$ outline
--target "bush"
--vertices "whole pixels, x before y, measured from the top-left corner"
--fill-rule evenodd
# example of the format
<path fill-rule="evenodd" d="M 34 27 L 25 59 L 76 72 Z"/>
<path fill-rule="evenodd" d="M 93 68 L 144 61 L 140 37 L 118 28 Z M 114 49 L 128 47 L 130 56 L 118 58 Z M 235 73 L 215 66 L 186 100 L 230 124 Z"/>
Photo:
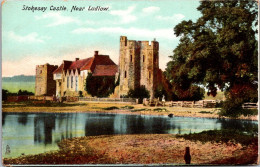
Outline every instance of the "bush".
<path fill-rule="evenodd" d="M 132 98 L 138 98 L 140 103 L 141 101 L 142 103 L 143 98 L 149 98 L 150 96 L 149 91 L 144 87 L 146 86 L 141 86 L 141 87 L 134 89 L 136 90 L 130 89 L 127 95 L 127 97 Z"/>
<path fill-rule="evenodd" d="M 228 100 L 223 103 L 223 107 L 219 113 L 219 116 L 225 116 L 229 117 L 236 118 L 242 115 L 247 116 L 259 115 L 258 114 L 258 110 L 256 109 L 243 109 L 242 106 L 243 103 L 236 102 L 236 100 L 232 101 L 230 100 Z"/>
<path fill-rule="evenodd" d="M 113 93 L 116 85 L 115 82 L 115 76 L 92 76 L 92 73 L 88 73 L 86 80 L 85 90 L 92 96 L 102 97 L 106 97 Z"/>
<path fill-rule="evenodd" d="M 119 109 L 119 108 L 115 106 L 111 106 L 111 107 L 102 108 L 105 110 L 110 110 Z"/>
<path fill-rule="evenodd" d="M 20 89 L 17 94 L 18 96 L 21 95 L 33 95 L 35 94 L 26 90 L 22 90 Z"/>
<path fill-rule="evenodd" d="M 83 97 L 83 92 L 81 91 L 79 91 L 79 97 Z"/>

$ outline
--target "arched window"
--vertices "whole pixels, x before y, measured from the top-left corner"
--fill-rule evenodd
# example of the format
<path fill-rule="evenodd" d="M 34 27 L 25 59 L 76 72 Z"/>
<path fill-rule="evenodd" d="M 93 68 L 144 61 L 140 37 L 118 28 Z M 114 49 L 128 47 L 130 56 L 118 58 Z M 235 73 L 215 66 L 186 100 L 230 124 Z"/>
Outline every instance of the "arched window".
<path fill-rule="evenodd" d="M 127 75 L 127 74 L 126 70 L 125 73 L 125 79 Z"/>
<path fill-rule="evenodd" d="M 133 62 L 132 57 L 132 55 L 130 55 L 130 62 Z"/>
<path fill-rule="evenodd" d="M 143 54 L 143 62 L 145 62 L 145 56 Z"/>

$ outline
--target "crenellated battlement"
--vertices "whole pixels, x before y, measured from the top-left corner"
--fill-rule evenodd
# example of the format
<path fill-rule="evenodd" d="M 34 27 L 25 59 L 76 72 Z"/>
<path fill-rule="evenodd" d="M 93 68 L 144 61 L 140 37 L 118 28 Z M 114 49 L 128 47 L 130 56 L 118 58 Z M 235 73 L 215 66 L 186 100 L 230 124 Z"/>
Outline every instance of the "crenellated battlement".
<path fill-rule="evenodd" d="M 156 75 L 159 68 L 159 62 L 158 64 L 159 54 L 159 44 L 156 40 L 150 41 L 144 41 L 128 40 L 126 36 L 120 36 L 120 54 L 119 61 L 120 67 L 119 66 L 120 79 L 120 83 L 119 94 L 126 95 L 130 89 L 134 89 L 143 85 L 150 91 L 150 95 L 153 96 L 155 88 L 157 84 Z"/>

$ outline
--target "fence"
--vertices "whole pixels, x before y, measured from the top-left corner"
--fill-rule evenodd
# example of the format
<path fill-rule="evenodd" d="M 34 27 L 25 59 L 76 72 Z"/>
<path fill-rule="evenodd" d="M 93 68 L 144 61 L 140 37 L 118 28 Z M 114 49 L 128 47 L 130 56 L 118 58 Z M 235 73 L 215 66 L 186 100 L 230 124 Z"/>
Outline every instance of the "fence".
<path fill-rule="evenodd" d="M 216 106 L 216 101 L 214 100 L 201 100 L 199 101 L 173 101 L 167 102 L 170 108 L 171 107 L 189 107 L 196 108 L 194 107 L 199 108 L 212 108 Z"/>
<path fill-rule="evenodd" d="M 79 101 L 85 101 L 100 102 L 127 102 L 136 103 L 136 99 L 130 98 L 100 98 L 84 97 L 79 97 Z"/>
<path fill-rule="evenodd" d="M 251 103 L 247 102 L 249 103 L 244 103 L 242 106 L 243 109 L 257 109 L 258 107 L 258 103 Z"/>

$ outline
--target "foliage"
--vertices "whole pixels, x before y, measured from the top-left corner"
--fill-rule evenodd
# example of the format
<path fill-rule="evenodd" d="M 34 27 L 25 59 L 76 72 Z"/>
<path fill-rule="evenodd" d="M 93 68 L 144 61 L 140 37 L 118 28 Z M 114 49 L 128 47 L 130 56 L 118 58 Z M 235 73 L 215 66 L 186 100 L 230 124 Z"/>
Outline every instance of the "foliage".
<path fill-rule="evenodd" d="M 35 94 L 26 90 L 22 90 L 20 89 L 17 93 L 18 96 L 23 95 L 33 95 Z"/>
<path fill-rule="evenodd" d="M 175 100 L 179 100 L 192 101 L 196 101 L 200 100 L 204 98 L 205 91 L 204 89 L 200 87 L 195 85 L 191 85 L 187 90 L 183 90 L 182 88 L 175 86 L 173 86 L 173 88 L 174 94 L 172 99 Z"/>
<path fill-rule="evenodd" d="M 85 90 L 92 96 L 102 97 L 106 97 L 110 95 L 109 94 L 113 93 L 115 88 L 115 77 L 113 76 L 93 76 L 92 73 L 88 73 L 86 80 Z"/>
<path fill-rule="evenodd" d="M 164 95 L 166 100 L 167 98 L 168 100 L 168 94 L 164 87 L 161 85 L 159 85 L 155 91 L 155 95 L 154 93 L 155 98 L 157 98 L 159 97 L 161 100 Z"/>
<path fill-rule="evenodd" d="M 16 93 L 12 93 L 5 89 L 2 89 L 2 100 L 5 101 L 6 101 L 8 96 L 14 96 L 29 95 L 33 95 L 35 94 L 26 90 L 21 90 L 21 89 Z"/>
<path fill-rule="evenodd" d="M 241 109 L 241 104 L 249 99 L 245 96 L 240 96 L 238 87 L 243 88 L 246 84 L 247 90 L 251 89 L 249 97 L 257 97 L 257 87 L 258 81 L 257 77 L 258 71 L 257 47 L 258 43 L 256 39 L 258 20 L 257 22 L 258 7 L 256 1 L 246 1 L 240 0 L 236 1 L 201 1 L 200 5 L 197 9 L 201 12 L 202 16 L 195 22 L 190 21 L 183 21 L 174 28 L 175 35 L 180 38 L 180 44 L 173 50 L 174 54 L 171 58 L 171 60 L 167 65 L 166 73 L 168 78 L 173 85 L 177 85 L 177 89 L 186 90 L 190 88 L 192 84 L 201 84 L 208 88 L 208 95 L 216 96 L 217 88 L 224 90 L 229 94 L 227 102 L 236 104 L 227 104 L 225 110 L 230 110 L 226 112 L 236 112 Z M 249 100 L 253 100 L 256 98 L 252 98 Z"/>
<path fill-rule="evenodd" d="M 149 92 L 145 87 L 146 86 L 142 86 L 138 88 L 137 88 L 133 90 L 134 89 L 130 89 L 127 94 L 127 97 L 132 98 L 139 98 L 139 101 L 142 101 L 143 98 L 148 98 L 150 97 Z"/>
<path fill-rule="evenodd" d="M 79 91 L 79 97 L 83 97 L 83 92 L 81 91 Z"/>
<path fill-rule="evenodd" d="M 7 100 L 8 92 L 9 94 L 8 90 L 2 89 L 2 101 L 6 101 Z"/>
<path fill-rule="evenodd" d="M 200 141 L 204 143 L 207 142 L 212 142 L 214 141 L 218 143 L 218 142 L 222 142 L 226 143 L 230 141 L 240 143 L 243 145 L 257 144 L 258 139 L 256 138 L 258 137 L 253 134 L 245 134 L 241 132 L 237 131 L 224 129 L 225 130 L 214 130 L 204 131 L 200 133 L 187 134 L 181 135 L 176 135 L 177 138 L 183 138 L 187 140 L 198 141 Z"/>

